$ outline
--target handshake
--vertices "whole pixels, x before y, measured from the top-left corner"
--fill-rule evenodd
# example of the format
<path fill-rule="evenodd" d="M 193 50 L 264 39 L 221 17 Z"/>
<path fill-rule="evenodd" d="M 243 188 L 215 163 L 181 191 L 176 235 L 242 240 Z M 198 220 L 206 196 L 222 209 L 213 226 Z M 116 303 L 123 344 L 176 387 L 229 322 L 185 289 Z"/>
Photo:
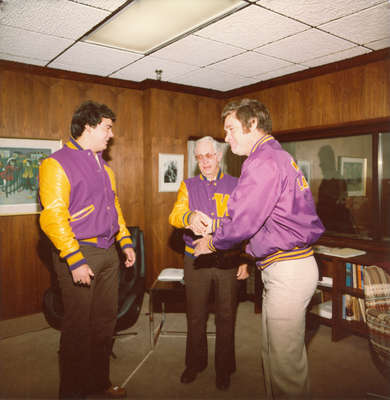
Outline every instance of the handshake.
<path fill-rule="evenodd" d="M 212 220 L 209 216 L 204 213 L 200 211 L 196 210 L 191 215 L 189 219 L 189 225 L 185 228 L 192 230 L 192 232 L 196 235 L 201 236 L 205 236 L 212 233 Z"/>

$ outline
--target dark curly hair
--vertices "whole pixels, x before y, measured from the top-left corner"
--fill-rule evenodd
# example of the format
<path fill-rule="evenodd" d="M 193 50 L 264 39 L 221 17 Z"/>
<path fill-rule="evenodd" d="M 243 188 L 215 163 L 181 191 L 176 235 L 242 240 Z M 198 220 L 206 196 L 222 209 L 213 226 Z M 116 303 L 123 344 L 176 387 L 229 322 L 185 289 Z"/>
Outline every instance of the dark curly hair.
<path fill-rule="evenodd" d="M 85 128 L 85 125 L 90 125 L 88 126 L 95 127 L 102 122 L 102 118 L 106 118 L 111 119 L 114 123 L 116 119 L 115 113 L 108 107 L 104 104 L 100 104 L 96 102 L 88 100 L 90 101 L 83 102 L 76 110 L 73 115 L 71 123 L 71 133 L 73 138 L 77 139 L 83 132 Z"/>

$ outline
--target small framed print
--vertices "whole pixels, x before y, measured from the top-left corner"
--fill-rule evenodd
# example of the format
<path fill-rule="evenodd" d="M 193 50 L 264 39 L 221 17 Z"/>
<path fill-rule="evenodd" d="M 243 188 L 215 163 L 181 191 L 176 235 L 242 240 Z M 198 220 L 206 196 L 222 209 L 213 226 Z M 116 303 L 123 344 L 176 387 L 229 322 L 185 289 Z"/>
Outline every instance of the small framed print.
<path fill-rule="evenodd" d="M 177 192 L 183 179 L 184 155 L 182 154 L 167 154 L 159 153 L 159 192 Z"/>
<path fill-rule="evenodd" d="M 311 174 L 311 166 L 310 161 L 304 160 L 299 160 L 298 159 L 297 164 L 300 170 L 304 176 L 308 184 L 310 184 Z"/>
<path fill-rule="evenodd" d="M 340 172 L 346 182 L 347 188 L 348 196 L 365 196 L 366 192 L 367 165 L 367 158 L 346 157 L 342 156 L 340 159 Z"/>

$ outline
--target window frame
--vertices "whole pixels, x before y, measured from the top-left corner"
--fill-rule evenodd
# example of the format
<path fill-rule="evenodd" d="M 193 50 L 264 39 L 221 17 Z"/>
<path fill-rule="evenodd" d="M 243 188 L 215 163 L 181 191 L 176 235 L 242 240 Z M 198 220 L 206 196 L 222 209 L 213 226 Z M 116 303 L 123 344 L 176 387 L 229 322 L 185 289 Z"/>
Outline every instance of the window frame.
<path fill-rule="evenodd" d="M 346 237 L 338 234 L 325 233 L 318 242 L 329 246 L 358 248 L 370 251 L 386 252 L 390 250 L 390 241 L 384 239 L 382 220 L 381 196 L 378 172 L 378 157 L 380 154 L 380 134 L 390 134 L 390 117 L 379 118 L 317 127 L 302 128 L 290 130 L 275 131 L 271 134 L 280 142 L 294 142 L 330 138 L 364 135 L 371 135 L 372 139 L 372 190 L 373 202 L 375 206 L 373 210 L 374 226 L 376 226 L 372 239 L 362 239 Z"/>

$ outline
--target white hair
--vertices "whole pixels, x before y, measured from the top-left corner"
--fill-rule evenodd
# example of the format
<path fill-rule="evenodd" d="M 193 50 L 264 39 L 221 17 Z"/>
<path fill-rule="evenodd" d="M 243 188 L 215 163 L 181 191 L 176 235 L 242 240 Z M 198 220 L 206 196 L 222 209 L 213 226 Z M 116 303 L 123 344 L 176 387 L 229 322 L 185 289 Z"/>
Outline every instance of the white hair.
<path fill-rule="evenodd" d="M 210 136 L 205 136 L 201 138 L 196 140 L 195 142 L 194 151 L 195 153 L 195 150 L 198 144 L 204 142 L 209 142 L 213 145 L 215 152 L 219 152 L 219 144 L 215 139 Z"/>

